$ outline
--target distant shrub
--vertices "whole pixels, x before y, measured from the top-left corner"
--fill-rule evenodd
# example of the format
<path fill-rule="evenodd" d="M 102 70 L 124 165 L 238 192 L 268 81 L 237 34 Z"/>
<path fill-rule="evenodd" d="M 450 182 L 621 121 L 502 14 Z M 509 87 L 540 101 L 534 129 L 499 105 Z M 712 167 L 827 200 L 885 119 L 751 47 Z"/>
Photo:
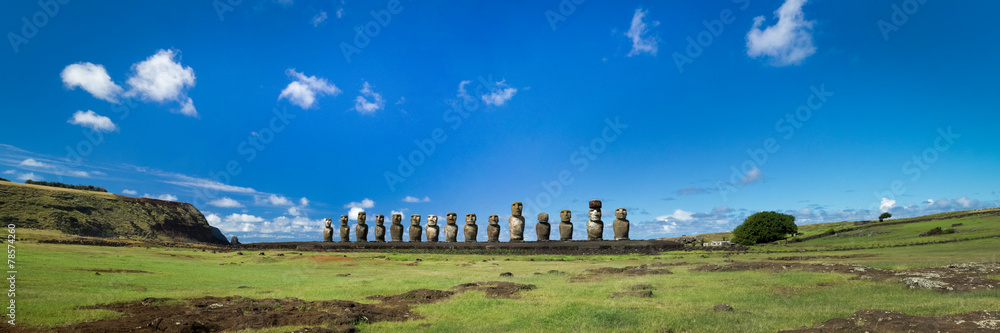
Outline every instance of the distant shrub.
<path fill-rule="evenodd" d="M 828 229 L 825 233 L 825 234 L 832 235 L 836 234 L 836 231 L 832 228 Z"/>
<path fill-rule="evenodd" d="M 784 239 L 790 234 L 794 234 L 798 232 L 797 226 L 794 222 L 795 216 L 770 211 L 756 213 L 746 218 L 744 222 L 733 230 L 732 235 L 733 241 L 745 246 L 776 241 Z"/>
<path fill-rule="evenodd" d="M 892 214 L 888 212 L 883 212 L 879 217 L 879 222 L 883 222 L 883 220 L 887 218 L 891 218 L 892 216 Z"/>
<path fill-rule="evenodd" d="M 801 242 L 801 238 L 799 237 L 794 237 L 789 241 L 794 242 Z"/>
<path fill-rule="evenodd" d="M 940 228 L 942 227 L 937 227 L 930 229 L 930 230 L 919 235 L 919 236 L 924 237 L 937 235 L 946 234 L 950 234 L 955 233 L 955 230 L 951 228 L 945 229 Z"/>
<path fill-rule="evenodd" d="M 4 178 L 0 178 L 0 181 L 9 182 L 10 182 L 10 181 Z"/>
<path fill-rule="evenodd" d="M 102 192 L 108 192 L 105 188 L 93 186 L 94 185 L 73 185 L 56 182 L 34 181 L 30 179 L 24 182 L 27 184 L 46 186 L 53 187 L 65 188 L 89 191 Z"/>

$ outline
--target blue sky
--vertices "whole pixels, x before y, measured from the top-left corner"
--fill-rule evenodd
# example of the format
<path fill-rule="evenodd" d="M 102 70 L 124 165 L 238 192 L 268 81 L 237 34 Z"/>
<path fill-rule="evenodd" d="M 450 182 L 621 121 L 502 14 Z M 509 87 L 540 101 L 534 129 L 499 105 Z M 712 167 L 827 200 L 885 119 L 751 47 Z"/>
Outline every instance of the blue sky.
<path fill-rule="evenodd" d="M 435 215 L 476 213 L 482 227 L 491 213 L 507 219 L 511 201 L 523 201 L 530 231 L 537 213 L 572 209 L 578 238 L 583 238 L 588 200 L 602 199 L 609 228 L 614 208 L 628 207 L 633 240 L 730 230 L 755 211 L 773 210 L 795 214 L 798 224 L 871 219 L 886 209 L 898 217 L 999 206 L 1000 198 L 996 92 L 1000 52 L 992 17 L 1000 2 L 774 0 L 664 1 L 316 1 L 288 0 L 108 3 L 47 1 L 6 3 L 0 17 L 8 43 L 0 52 L 3 130 L 0 134 L 0 177 L 94 184 L 123 195 L 147 196 L 193 203 L 218 228 L 245 241 L 321 240 L 322 219 L 365 210 L 373 223 L 374 214 Z"/>

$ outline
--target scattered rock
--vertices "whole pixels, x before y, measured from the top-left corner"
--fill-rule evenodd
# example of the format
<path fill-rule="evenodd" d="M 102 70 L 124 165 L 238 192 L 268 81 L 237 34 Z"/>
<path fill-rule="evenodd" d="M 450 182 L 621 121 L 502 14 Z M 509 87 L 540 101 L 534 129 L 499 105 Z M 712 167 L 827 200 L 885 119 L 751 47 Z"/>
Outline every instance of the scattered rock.
<path fill-rule="evenodd" d="M 347 277 L 351 275 L 350 273 L 344 273 L 340 274 L 336 274 L 337 277 Z"/>
<path fill-rule="evenodd" d="M 951 227 L 956 227 L 965 225 L 962 223 L 954 223 L 956 224 L 952 224 Z"/>
<path fill-rule="evenodd" d="M 859 311 L 847 318 L 836 318 L 820 323 L 815 324 L 813 328 L 803 327 L 797 330 L 781 331 L 788 333 L 848 332 L 987 332 L 994 332 L 1000 329 L 1000 311 L 975 311 L 951 315 L 919 317 L 893 311 L 868 309 Z"/>
<path fill-rule="evenodd" d="M 718 304 L 713 307 L 713 310 L 717 312 L 730 312 L 734 311 L 733 307 L 727 304 Z"/>
<path fill-rule="evenodd" d="M 509 272 L 505 272 L 500 274 L 500 277 L 512 277 L 514 276 L 513 273 Z"/>
<path fill-rule="evenodd" d="M 236 255 L 242 255 L 244 254 L 240 251 L 236 253 L 238 254 Z"/>
<path fill-rule="evenodd" d="M 646 284 L 638 284 L 640 285 L 635 285 L 631 286 L 631 289 L 634 290 L 651 290 L 654 288 L 650 285 Z"/>

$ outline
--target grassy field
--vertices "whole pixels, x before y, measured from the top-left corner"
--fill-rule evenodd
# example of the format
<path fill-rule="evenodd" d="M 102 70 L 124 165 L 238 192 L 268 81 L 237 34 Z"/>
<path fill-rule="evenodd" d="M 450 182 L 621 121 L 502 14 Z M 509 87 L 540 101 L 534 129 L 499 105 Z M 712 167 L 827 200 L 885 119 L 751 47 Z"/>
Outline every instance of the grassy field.
<path fill-rule="evenodd" d="M 446 290 L 462 283 L 497 280 L 536 285 L 537 289 L 520 293 L 520 299 L 489 299 L 480 292 L 461 293 L 441 302 L 416 306 L 414 311 L 424 319 L 358 325 L 362 331 L 525 332 L 599 331 L 604 332 L 773 332 L 846 316 L 862 309 L 886 309 L 914 315 L 942 315 L 978 310 L 1000 310 L 1000 290 L 960 293 L 942 293 L 921 289 L 911 290 L 898 281 L 848 280 L 854 275 L 797 271 L 688 272 L 703 264 L 725 264 L 726 260 L 765 261 L 770 257 L 797 255 L 869 255 L 845 259 L 807 259 L 800 262 L 857 263 L 882 268 L 901 269 L 935 266 L 961 262 L 1000 262 L 1000 237 L 927 245 L 834 251 L 823 251 L 837 248 L 910 243 L 931 238 L 915 236 L 934 227 L 963 223 L 958 229 L 977 230 L 937 236 L 944 240 L 1000 234 L 1000 217 L 992 216 L 873 227 L 858 236 L 821 238 L 800 243 L 758 247 L 746 254 L 700 251 L 681 251 L 652 255 L 596 256 L 515 255 L 501 256 L 432 254 L 267 252 L 264 256 L 254 253 L 214 253 L 197 249 L 128 247 L 122 248 L 48 244 L 27 241 L 19 242 L 18 316 L 21 324 L 42 329 L 120 316 L 116 311 L 75 309 L 84 305 L 141 300 L 148 297 L 186 298 L 237 295 L 256 298 L 296 297 L 306 300 L 348 300 L 373 304 L 365 296 L 397 294 L 420 288 Z M 590 268 L 633 266 L 653 263 L 681 264 L 667 267 L 675 274 L 630 277 L 606 276 L 576 282 L 571 278 Z M 639 283 L 653 286 L 652 298 L 608 298 L 611 293 L 625 291 Z M 59 237 L 54 232 L 19 229 L 18 236 L 31 239 Z M 714 312 L 712 306 L 722 303 L 733 305 L 735 312 Z M 94 273 L 101 269 L 138 270 L 150 273 Z M 296 327 L 281 327 L 262 332 L 287 332 Z M 501 272 L 512 272 L 514 277 L 499 277 Z M 551 270 L 564 271 L 565 275 L 547 273 Z"/>

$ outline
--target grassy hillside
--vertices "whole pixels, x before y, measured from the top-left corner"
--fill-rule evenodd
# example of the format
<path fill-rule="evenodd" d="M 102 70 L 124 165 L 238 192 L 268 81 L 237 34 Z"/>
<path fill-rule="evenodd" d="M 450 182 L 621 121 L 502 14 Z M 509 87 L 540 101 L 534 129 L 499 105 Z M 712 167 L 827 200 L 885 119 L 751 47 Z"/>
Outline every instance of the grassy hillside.
<path fill-rule="evenodd" d="M 161 241 L 216 243 L 226 243 L 213 235 L 213 229 L 207 222 L 202 214 L 190 204 L 152 199 L 128 197 L 107 193 L 7 182 L 0 182 L 0 221 L 4 225 L 12 223 L 21 228 L 57 230 L 67 234 L 83 236 Z"/>

